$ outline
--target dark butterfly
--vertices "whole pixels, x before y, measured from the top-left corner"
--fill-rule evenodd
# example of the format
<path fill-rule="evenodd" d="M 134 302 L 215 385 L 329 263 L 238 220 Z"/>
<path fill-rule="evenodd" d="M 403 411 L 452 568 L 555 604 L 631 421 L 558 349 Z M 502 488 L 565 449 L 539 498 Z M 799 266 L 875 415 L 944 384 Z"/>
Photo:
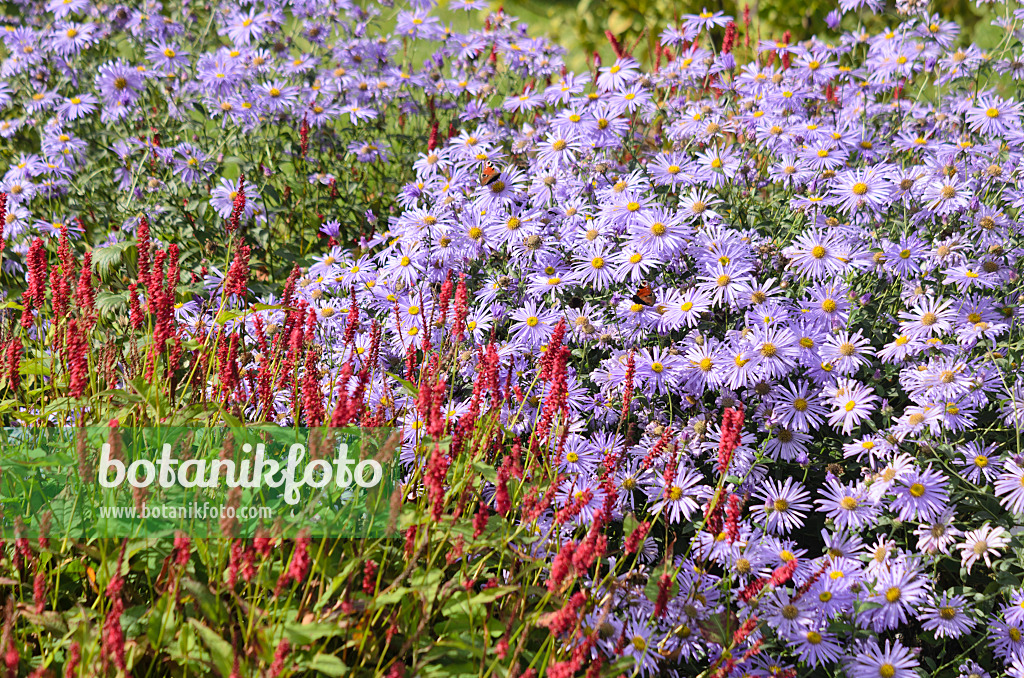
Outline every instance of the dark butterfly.
<path fill-rule="evenodd" d="M 636 292 L 632 297 L 632 300 L 636 303 L 651 307 L 655 304 L 655 296 L 649 284 L 644 283 Z"/>
<path fill-rule="evenodd" d="M 481 173 L 480 182 L 482 186 L 488 186 L 499 178 L 500 172 L 490 165 L 486 165 Z"/>

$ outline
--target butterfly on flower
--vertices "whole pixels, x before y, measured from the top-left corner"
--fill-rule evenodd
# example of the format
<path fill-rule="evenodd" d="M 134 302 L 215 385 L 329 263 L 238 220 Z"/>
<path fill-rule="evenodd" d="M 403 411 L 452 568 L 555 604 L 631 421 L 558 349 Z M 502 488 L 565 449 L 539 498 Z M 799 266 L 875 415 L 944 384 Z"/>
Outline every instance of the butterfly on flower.
<path fill-rule="evenodd" d="M 488 186 L 499 178 L 500 172 L 491 165 L 486 165 L 481 173 L 480 182 L 482 186 Z"/>
<path fill-rule="evenodd" d="M 652 289 L 649 284 L 645 282 L 637 290 L 632 299 L 635 303 L 644 305 L 649 307 L 655 305 L 655 297 Z"/>

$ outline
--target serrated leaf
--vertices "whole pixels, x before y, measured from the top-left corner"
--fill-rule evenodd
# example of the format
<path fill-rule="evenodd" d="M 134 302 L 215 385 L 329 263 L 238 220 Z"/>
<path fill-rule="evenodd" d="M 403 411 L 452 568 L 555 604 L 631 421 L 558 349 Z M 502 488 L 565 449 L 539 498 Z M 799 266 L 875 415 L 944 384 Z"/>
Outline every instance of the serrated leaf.
<path fill-rule="evenodd" d="M 99 249 L 93 249 L 93 262 L 100 277 L 104 278 L 108 277 L 115 268 L 122 265 L 125 252 L 136 245 L 132 242 L 118 242 Z"/>
<path fill-rule="evenodd" d="M 110 315 L 122 307 L 126 306 L 128 299 L 128 293 L 122 293 L 100 292 L 97 296 L 95 302 L 96 307 L 103 315 Z"/>

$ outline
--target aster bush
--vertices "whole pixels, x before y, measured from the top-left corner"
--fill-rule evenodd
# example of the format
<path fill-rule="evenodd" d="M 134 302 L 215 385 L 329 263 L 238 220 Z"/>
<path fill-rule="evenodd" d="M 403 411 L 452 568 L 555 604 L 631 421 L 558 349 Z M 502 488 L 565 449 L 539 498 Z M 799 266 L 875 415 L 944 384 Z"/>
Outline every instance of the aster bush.
<path fill-rule="evenodd" d="M 845 2 L 830 18 L 831 33 L 802 43 L 758 40 L 744 20 L 705 10 L 664 28 L 648 63 L 610 35 L 617 59 L 574 74 L 561 65 L 564 51 L 478 0 L 455 0 L 465 29 L 444 24 L 430 0 L 400 6 L 334 0 L 204 6 L 174 2 L 136 7 L 54 0 L 18 3 L 3 35 L 0 134 L 4 140 L 0 413 L 7 430 L 170 427 L 393 428 L 386 445 L 402 466 L 383 538 L 286 538 L 271 525 L 256 537 L 195 539 L 186 533 L 106 540 L 59 533 L 46 507 L 24 521 L 7 519 L 0 578 L 4 593 L 0 650 L 8 675 L 261 676 L 321 675 L 640 676 L 1024 676 L 1024 485 L 1021 284 L 1021 70 L 1024 9 L 998 4 L 999 47 L 989 52 L 960 42 L 958 26 L 905 3 L 878 34 L 863 29 L 884 8 L 873 2 Z M 27 457 L 0 468 L 5 495 L 50 463 Z M 83 479 L 96 464 L 95 449 L 75 449 Z"/>

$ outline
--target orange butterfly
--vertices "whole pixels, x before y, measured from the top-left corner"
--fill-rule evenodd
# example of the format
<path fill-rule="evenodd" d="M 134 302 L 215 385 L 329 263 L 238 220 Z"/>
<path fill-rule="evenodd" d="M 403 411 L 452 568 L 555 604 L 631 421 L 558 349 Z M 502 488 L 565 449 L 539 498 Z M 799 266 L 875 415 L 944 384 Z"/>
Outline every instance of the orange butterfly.
<path fill-rule="evenodd" d="M 652 289 L 648 283 L 643 283 L 632 297 L 632 299 L 635 303 L 647 306 L 654 306 L 655 302 L 655 297 Z"/>
<path fill-rule="evenodd" d="M 483 170 L 480 179 L 481 186 L 487 186 L 497 180 L 500 175 L 500 172 L 490 165 L 486 165 Z"/>

